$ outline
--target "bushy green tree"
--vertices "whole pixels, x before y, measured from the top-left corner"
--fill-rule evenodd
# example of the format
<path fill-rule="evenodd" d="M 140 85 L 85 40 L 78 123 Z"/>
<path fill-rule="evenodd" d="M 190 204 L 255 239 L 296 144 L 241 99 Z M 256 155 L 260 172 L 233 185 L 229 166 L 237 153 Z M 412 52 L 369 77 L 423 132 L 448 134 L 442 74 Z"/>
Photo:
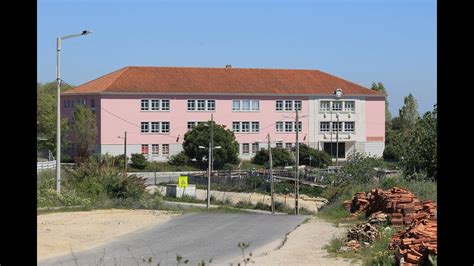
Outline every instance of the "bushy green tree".
<path fill-rule="evenodd" d="M 96 117 L 94 113 L 88 108 L 84 106 L 80 105 L 76 105 L 75 110 L 72 115 L 72 121 L 71 132 L 72 138 L 76 148 L 75 150 L 76 154 L 75 155 L 79 162 L 84 160 L 89 157 L 92 152 L 95 148 L 97 140 L 97 132 Z"/>
<path fill-rule="evenodd" d="M 204 168 L 209 164 L 207 160 L 209 152 L 208 149 L 211 138 L 211 121 L 207 121 L 206 124 L 199 124 L 184 135 L 183 149 L 186 156 L 191 159 L 195 159 L 197 164 Z M 239 144 L 236 140 L 233 132 L 225 128 L 225 125 L 219 125 L 214 122 L 212 122 L 213 131 L 214 147 L 221 146 L 221 149 L 214 149 L 213 156 L 214 162 L 213 164 L 215 169 L 221 169 L 226 163 L 230 163 L 234 164 L 238 163 Z M 200 145 L 206 148 L 199 148 Z"/>
<path fill-rule="evenodd" d="M 135 153 L 133 154 L 131 154 L 131 167 L 141 170 L 145 169 L 147 165 L 147 160 L 143 154 Z"/>
<path fill-rule="evenodd" d="M 175 155 L 171 156 L 168 162 L 172 165 L 184 165 L 188 162 L 188 158 L 185 153 L 186 152 L 182 151 L 181 152 Z"/>
<path fill-rule="evenodd" d="M 54 154 L 56 153 L 57 119 L 57 97 L 56 93 L 57 91 L 56 82 L 44 83 L 46 84 L 37 83 L 37 137 L 46 138 L 46 140 L 39 140 L 37 144 L 38 149 L 45 149 L 50 150 Z M 63 117 L 61 120 L 61 141 L 62 155 L 65 155 L 68 145 L 67 137 L 68 127 L 67 119 Z M 62 92 L 72 88 L 72 86 L 63 83 L 61 87 Z"/>
<path fill-rule="evenodd" d="M 287 149 L 275 147 L 276 148 L 272 148 L 272 162 L 273 166 L 284 166 L 293 165 L 294 161 L 291 154 L 290 153 Z M 268 165 L 269 158 L 269 154 L 267 149 L 260 149 L 252 159 L 252 163 L 257 164 L 264 165 Z"/>
<path fill-rule="evenodd" d="M 371 89 L 377 91 L 385 93 L 387 97 L 385 101 L 385 125 L 386 130 L 390 128 L 391 126 L 391 120 L 392 122 L 391 114 L 389 110 L 388 94 L 382 82 L 378 82 L 378 83 L 373 82 L 372 85 Z"/>
<path fill-rule="evenodd" d="M 359 184 L 373 182 L 376 175 L 376 170 L 373 168 L 381 166 L 381 162 L 376 157 L 367 155 L 363 153 L 355 152 L 351 152 L 347 157 L 346 163 L 340 169 L 336 176 L 336 181 L 338 185 L 347 184 Z"/>
<path fill-rule="evenodd" d="M 409 95 L 404 98 L 404 105 L 399 111 L 400 122 L 401 124 L 400 126 L 402 130 L 404 129 L 411 128 L 415 126 L 417 121 L 419 118 L 419 114 L 417 109 L 418 107 L 417 102 L 413 95 L 410 93 Z"/>
<path fill-rule="evenodd" d="M 433 177 L 437 180 L 437 107 L 435 104 L 434 111 L 426 112 L 423 117 L 416 122 L 416 126 L 407 142 L 407 144 L 403 154 L 402 166 L 406 175 L 411 175 L 417 173 L 424 173 L 428 177 Z"/>
<path fill-rule="evenodd" d="M 323 168 L 326 167 L 331 164 L 331 159 L 330 155 L 323 151 L 320 151 L 316 149 L 312 148 L 305 144 L 300 143 L 299 154 L 299 161 L 300 165 L 310 165 L 310 156 L 311 158 L 311 166 Z M 296 152 L 296 147 L 293 147 L 293 152 Z"/>

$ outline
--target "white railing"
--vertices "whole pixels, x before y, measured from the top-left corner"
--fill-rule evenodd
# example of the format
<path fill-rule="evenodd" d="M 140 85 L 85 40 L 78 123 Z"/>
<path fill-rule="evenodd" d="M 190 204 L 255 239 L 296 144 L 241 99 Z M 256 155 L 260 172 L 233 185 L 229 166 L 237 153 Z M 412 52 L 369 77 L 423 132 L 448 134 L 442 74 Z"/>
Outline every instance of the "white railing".
<path fill-rule="evenodd" d="M 37 162 L 37 172 L 39 172 L 46 169 L 55 169 L 56 167 L 56 160 L 52 160 L 54 161 L 41 162 Z"/>

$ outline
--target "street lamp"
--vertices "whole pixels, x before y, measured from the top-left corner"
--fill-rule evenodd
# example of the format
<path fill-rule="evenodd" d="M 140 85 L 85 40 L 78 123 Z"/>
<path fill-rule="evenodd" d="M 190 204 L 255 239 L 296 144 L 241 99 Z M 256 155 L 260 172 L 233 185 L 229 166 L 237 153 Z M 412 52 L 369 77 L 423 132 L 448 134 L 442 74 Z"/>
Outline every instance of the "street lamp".
<path fill-rule="evenodd" d="M 338 143 L 338 133 L 341 128 L 340 129 L 339 118 L 339 113 L 336 113 L 337 122 L 336 139 L 336 166 L 338 166 L 338 152 L 339 148 Z M 338 88 L 339 89 L 336 89 L 334 93 L 337 99 L 340 99 L 342 95 L 342 89 Z M 342 109 L 342 106 L 341 107 Z"/>
<path fill-rule="evenodd" d="M 207 195 L 207 207 L 209 210 L 210 206 L 210 181 L 212 165 L 211 166 L 212 161 L 211 158 L 211 154 L 214 149 L 221 149 L 221 146 L 219 146 L 211 147 L 211 141 L 209 144 L 208 152 L 209 150 L 208 161 L 208 176 Z M 198 148 L 205 149 L 207 148 L 203 146 L 198 146 Z"/>
<path fill-rule="evenodd" d="M 57 37 L 57 66 L 56 70 L 57 78 L 56 76 L 57 86 L 57 140 L 56 151 L 57 149 L 56 156 L 56 187 L 57 193 L 60 193 L 60 163 L 61 159 L 60 155 L 61 147 L 61 138 L 60 123 L 61 125 L 60 116 L 60 85 L 61 81 L 60 74 L 60 55 L 62 40 L 81 36 L 93 33 L 89 30 L 84 30 L 79 34 L 65 35 L 67 36 Z"/>

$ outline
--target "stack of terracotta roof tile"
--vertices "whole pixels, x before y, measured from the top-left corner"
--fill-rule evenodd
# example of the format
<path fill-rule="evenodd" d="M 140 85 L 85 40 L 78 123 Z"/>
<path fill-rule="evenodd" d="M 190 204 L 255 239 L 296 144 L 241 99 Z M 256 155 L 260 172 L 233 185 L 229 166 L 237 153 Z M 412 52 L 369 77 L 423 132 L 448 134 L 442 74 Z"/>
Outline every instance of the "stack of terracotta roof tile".
<path fill-rule="evenodd" d="M 433 219 L 423 219 L 421 220 L 413 220 L 409 228 L 393 235 L 391 239 L 389 247 L 396 250 L 397 259 L 401 264 L 406 263 L 403 265 L 418 264 L 423 264 L 429 254 L 437 254 L 437 222 Z"/>

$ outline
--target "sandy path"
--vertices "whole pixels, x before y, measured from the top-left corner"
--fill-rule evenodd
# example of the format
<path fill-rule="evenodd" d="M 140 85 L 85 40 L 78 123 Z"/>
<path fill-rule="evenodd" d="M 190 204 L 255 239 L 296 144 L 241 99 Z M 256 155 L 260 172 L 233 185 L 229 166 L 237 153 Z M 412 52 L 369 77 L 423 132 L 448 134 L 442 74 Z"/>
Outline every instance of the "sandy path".
<path fill-rule="evenodd" d="M 339 236 L 345 233 L 347 229 L 341 228 L 337 228 L 332 224 L 315 217 L 310 219 L 308 223 L 302 224 L 296 229 L 288 235 L 287 240 L 281 248 L 276 250 L 274 248 L 265 255 L 254 257 L 255 265 L 327 265 L 331 266 L 348 265 L 355 265 L 348 260 L 328 257 L 328 254 L 324 248 L 325 245 L 329 243 L 334 236 Z M 273 243 L 267 247 L 271 248 L 276 244 Z"/>
<path fill-rule="evenodd" d="M 107 210 L 100 210 L 76 212 L 66 212 L 37 215 L 37 259 L 40 260 L 62 255 L 70 254 L 71 250 L 77 252 L 99 246 L 111 240 L 116 237 L 135 231 L 140 230 L 169 221 L 173 217 L 178 216 L 179 214 L 153 210 L 134 210 L 111 209 Z"/>

